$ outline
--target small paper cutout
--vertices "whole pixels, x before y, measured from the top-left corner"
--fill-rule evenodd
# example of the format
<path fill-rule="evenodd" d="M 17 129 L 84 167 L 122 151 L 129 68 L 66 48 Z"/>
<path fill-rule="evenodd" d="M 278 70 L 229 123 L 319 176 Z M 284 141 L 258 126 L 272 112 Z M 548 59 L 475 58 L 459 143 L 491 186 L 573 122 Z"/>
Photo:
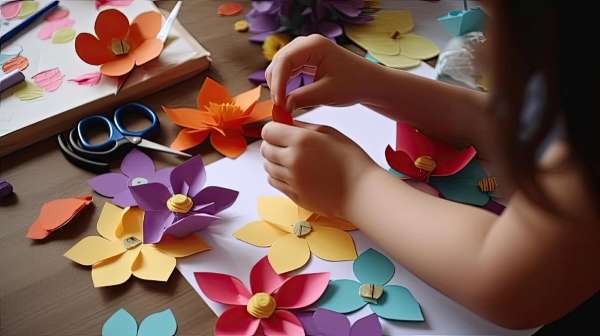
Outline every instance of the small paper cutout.
<path fill-rule="evenodd" d="M 17 16 L 21 11 L 22 6 L 22 2 L 20 1 L 11 1 L 13 2 L 8 2 L 1 5 L 0 8 L 0 14 L 2 18 L 8 20 L 16 18 Z"/>
<path fill-rule="evenodd" d="M 284 197 L 258 197 L 258 210 L 261 220 L 249 223 L 232 235 L 238 239 L 259 247 L 270 247 L 268 254 L 269 261 L 278 274 L 286 273 L 300 268 L 306 264 L 310 258 L 311 252 L 323 259 L 333 261 L 355 260 L 356 256 L 356 250 L 352 236 L 345 231 L 355 229 L 352 225 L 344 221 L 330 219 L 326 217 L 313 214 L 299 207 L 290 200 Z M 294 232 L 294 225 L 300 222 L 306 222 L 311 225 L 310 233 L 299 237 Z"/>
<path fill-rule="evenodd" d="M 14 93 L 15 96 L 22 101 L 29 101 L 37 99 L 44 95 L 44 91 L 39 87 L 35 84 L 29 81 L 26 81 L 18 85 Z"/>
<path fill-rule="evenodd" d="M 76 83 L 77 85 L 84 86 L 95 86 L 99 84 L 103 75 L 99 72 L 95 72 L 91 73 L 85 74 L 75 78 L 69 79 L 68 81 Z"/>
<path fill-rule="evenodd" d="M 487 174 L 481 165 L 478 160 L 473 160 L 461 170 L 455 174 L 450 176 L 431 177 L 429 183 L 438 190 L 444 198 L 457 202 L 479 206 L 484 206 L 490 199 L 490 194 L 486 192 L 482 192 L 478 185 L 479 181 L 487 177 Z"/>
<path fill-rule="evenodd" d="M 483 32 L 485 28 L 485 24 L 487 16 L 480 7 L 470 8 L 470 9 L 450 11 L 447 15 L 438 18 L 438 22 L 453 36 L 461 36 L 471 32 Z"/>
<path fill-rule="evenodd" d="M 12 58 L 7 61 L 2 65 L 2 69 L 4 73 L 8 73 L 17 70 L 23 71 L 24 70 L 29 66 L 29 61 L 26 57 L 22 56 L 17 56 L 13 58 Z"/>
<path fill-rule="evenodd" d="M 75 38 L 76 32 L 73 28 L 67 27 L 69 28 L 63 28 L 59 29 L 53 34 L 52 41 L 55 44 L 61 44 L 66 43 L 71 41 Z"/>
<path fill-rule="evenodd" d="M 376 314 L 371 314 L 362 318 L 357 320 L 352 326 L 345 315 L 326 309 L 319 308 L 312 312 L 301 312 L 296 314 L 298 318 L 301 322 L 305 330 L 305 335 L 310 336 L 383 336 L 383 329 Z"/>
<path fill-rule="evenodd" d="M 17 45 L 13 45 L 3 50 L 0 54 L 0 65 L 3 65 L 8 61 L 18 56 L 22 53 L 23 49 L 21 46 Z"/>
<path fill-rule="evenodd" d="M 47 92 L 52 92 L 58 89 L 62 84 L 64 76 L 61 71 L 57 68 L 47 70 L 43 71 L 33 76 L 32 77 L 33 81 L 42 89 Z"/>
<path fill-rule="evenodd" d="M 62 7 L 58 7 L 51 11 L 52 12 L 47 15 L 43 18 L 47 21 L 55 21 L 63 19 L 69 16 L 70 12 L 69 9 Z"/>
<path fill-rule="evenodd" d="M 60 199 L 47 202 L 42 207 L 39 215 L 35 222 L 29 227 L 26 237 L 36 240 L 45 238 L 55 231 L 67 224 L 88 205 L 92 203 L 92 196 L 79 196 L 79 197 Z"/>
<path fill-rule="evenodd" d="M 129 6 L 135 0 L 95 0 L 95 5 L 97 10 L 103 6 L 125 7 Z"/>
<path fill-rule="evenodd" d="M 169 309 L 149 315 L 140 323 L 139 332 L 138 329 L 137 322 L 129 312 L 122 307 L 107 319 L 102 328 L 102 336 L 175 336 L 177 329 L 177 323 L 172 311 Z"/>
<path fill-rule="evenodd" d="M 239 14 L 243 9 L 243 5 L 239 3 L 226 3 L 219 5 L 217 9 L 217 13 L 222 16 L 233 16 Z"/>
<path fill-rule="evenodd" d="M 69 18 L 63 18 L 59 19 L 45 22 L 40 30 L 37 35 L 39 39 L 43 40 L 47 40 L 51 38 L 55 32 L 63 28 L 67 28 L 72 27 L 75 23 L 75 21 Z"/>
<path fill-rule="evenodd" d="M 39 5 L 38 1 L 26 0 L 24 1 L 20 1 L 21 3 L 21 8 L 19 13 L 16 18 L 23 19 L 27 17 L 28 17 L 34 13 L 38 9 Z"/>

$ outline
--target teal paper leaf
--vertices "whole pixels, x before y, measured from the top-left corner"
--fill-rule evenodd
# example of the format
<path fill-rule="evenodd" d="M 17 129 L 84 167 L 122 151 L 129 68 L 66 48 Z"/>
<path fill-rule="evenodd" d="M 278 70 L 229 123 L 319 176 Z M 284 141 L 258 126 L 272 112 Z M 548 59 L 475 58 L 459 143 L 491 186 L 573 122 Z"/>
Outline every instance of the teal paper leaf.
<path fill-rule="evenodd" d="M 125 309 L 121 308 L 108 318 L 104 324 L 102 328 L 102 336 L 137 336 L 137 322 L 129 312 Z"/>
<path fill-rule="evenodd" d="M 444 198 L 457 202 L 479 206 L 485 205 L 490 199 L 489 194 L 481 191 L 478 186 L 478 182 L 482 179 L 488 176 L 478 161 L 472 160 L 465 168 L 454 175 L 441 177 L 435 176 L 430 177 L 429 183 L 441 193 Z"/>
<path fill-rule="evenodd" d="M 383 318 L 392 320 L 407 321 L 425 321 L 419 304 L 407 288 L 400 286 L 390 285 L 384 287 L 384 293 L 377 304 L 369 304 L 374 313 Z"/>
<path fill-rule="evenodd" d="M 141 322 L 139 330 L 138 336 L 171 336 L 175 335 L 177 328 L 177 324 L 174 316 L 170 308 L 163 311 L 152 314 L 148 316 Z"/>
<path fill-rule="evenodd" d="M 374 284 L 383 286 L 391 280 L 395 272 L 395 268 L 392 262 L 387 257 L 375 250 L 370 248 L 361 254 L 353 263 L 353 271 L 358 280 L 363 284 Z"/>
<path fill-rule="evenodd" d="M 359 294 L 359 289 L 361 284 L 353 280 L 343 279 L 330 281 L 328 286 L 324 293 L 318 302 L 317 305 L 322 308 L 331 310 L 340 313 L 349 313 L 360 309 L 366 305 L 366 303 Z"/>
<path fill-rule="evenodd" d="M 368 52 L 365 54 L 365 58 L 369 61 L 376 64 L 382 64 L 379 61 L 370 54 Z"/>

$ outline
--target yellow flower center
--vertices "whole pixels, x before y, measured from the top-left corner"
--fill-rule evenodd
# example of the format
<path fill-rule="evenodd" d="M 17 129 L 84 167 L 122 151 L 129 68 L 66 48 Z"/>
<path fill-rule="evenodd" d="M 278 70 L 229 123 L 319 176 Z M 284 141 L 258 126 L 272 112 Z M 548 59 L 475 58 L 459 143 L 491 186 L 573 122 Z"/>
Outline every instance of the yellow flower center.
<path fill-rule="evenodd" d="M 308 234 L 312 231 L 312 227 L 310 223 L 306 221 L 300 221 L 296 223 L 295 223 L 293 227 L 293 233 L 298 237 L 302 237 Z"/>
<path fill-rule="evenodd" d="M 430 173 L 434 171 L 436 167 L 436 163 L 431 156 L 420 156 L 414 161 L 414 165 L 418 168 Z"/>
<path fill-rule="evenodd" d="M 244 32 L 248 31 L 249 27 L 249 23 L 245 20 L 239 20 L 234 23 L 234 29 L 238 32 Z"/>
<path fill-rule="evenodd" d="M 139 239 L 133 236 L 129 236 L 131 237 L 128 237 L 123 240 L 123 244 L 125 248 L 125 249 L 130 250 L 142 244 L 142 241 Z"/>
<path fill-rule="evenodd" d="M 288 35 L 279 33 L 280 34 L 274 34 L 267 37 L 264 42 L 262 47 L 263 51 L 263 54 L 267 60 L 271 61 L 277 52 L 282 48 L 291 41 Z"/>
<path fill-rule="evenodd" d="M 168 199 L 166 204 L 168 209 L 173 212 L 180 213 L 187 213 L 193 206 L 193 202 L 191 198 L 185 195 L 181 194 L 176 194 Z"/>
<path fill-rule="evenodd" d="M 261 293 L 254 294 L 247 304 L 247 310 L 249 314 L 256 318 L 263 319 L 268 318 L 272 315 L 276 308 L 276 302 L 274 298 L 270 295 L 266 293 Z"/>
<path fill-rule="evenodd" d="M 120 39 L 113 39 L 111 42 L 111 49 L 114 55 L 119 56 L 128 54 L 130 50 L 130 46 L 128 42 L 126 40 Z"/>
<path fill-rule="evenodd" d="M 362 284 L 359 288 L 359 294 L 363 299 L 365 301 L 376 304 L 383 294 L 384 289 L 382 286 L 373 284 Z"/>

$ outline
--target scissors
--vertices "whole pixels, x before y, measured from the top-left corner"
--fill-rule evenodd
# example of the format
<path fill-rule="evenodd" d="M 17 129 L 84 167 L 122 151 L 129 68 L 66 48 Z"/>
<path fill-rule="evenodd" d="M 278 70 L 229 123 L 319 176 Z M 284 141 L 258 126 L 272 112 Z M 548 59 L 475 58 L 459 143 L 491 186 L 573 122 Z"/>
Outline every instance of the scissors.
<path fill-rule="evenodd" d="M 76 127 L 70 130 L 66 138 L 62 133 L 58 137 L 58 143 L 61 150 L 67 159 L 76 165 L 94 172 L 105 172 L 110 170 L 110 162 L 117 158 L 122 156 L 132 148 L 136 146 L 185 157 L 191 157 L 191 155 L 145 139 L 159 129 L 159 121 L 156 113 L 146 106 L 139 103 L 128 103 L 117 108 L 112 119 L 99 115 L 95 115 L 84 118 L 77 123 Z M 125 115 L 141 115 L 150 122 L 149 126 L 141 130 L 130 130 L 123 123 Z M 89 138 L 90 130 L 99 126 L 107 130 L 108 135 L 104 143 L 92 144 Z"/>

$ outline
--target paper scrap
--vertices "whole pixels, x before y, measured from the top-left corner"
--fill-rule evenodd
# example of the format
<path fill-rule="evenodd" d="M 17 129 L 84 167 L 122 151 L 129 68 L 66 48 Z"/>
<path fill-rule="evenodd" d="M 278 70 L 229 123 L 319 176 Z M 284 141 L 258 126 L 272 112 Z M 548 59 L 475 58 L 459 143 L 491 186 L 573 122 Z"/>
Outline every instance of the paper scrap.
<path fill-rule="evenodd" d="M 12 58 L 7 61 L 2 65 L 2 69 L 4 73 L 8 73 L 17 70 L 23 71 L 24 70 L 29 66 L 29 59 L 23 56 L 17 56 L 13 58 Z"/>
<path fill-rule="evenodd" d="M 70 12 L 68 8 L 62 7 L 60 6 L 51 11 L 52 12 L 47 15 L 43 18 L 47 21 L 55 21 L 63 19 L 69 16 Z"/>
<path fill-rule="evenodd" d="M 53 68 L 40 72 L 32 77 L 33 81 L 46 92 L 52 92 L 57 90 L 62 84 L 64 76 L 61 71 L 57 68 Z"/>
<path fill-rule="evenodd" d="M 319 308 L 313 311 L 297 313 L 297 317 L 301 322 L 305 330 L 305 335 L 310 336 L 383 336 L 383 329 L 376 314 L 371 314 L 359 319 L 351 326 L 350 322 L 345 315 L 326 309 Z"/>
<path fill-rule="evenodd" d="M 25 81 L 17 86 L 14 95 L 22 101 L 29 101 L 37 99 L 44 95 L 44 91 L 38 86 L 36 84 L 29 81 Z"/>
<path fill-rule="evenodd" d="M 95 5 L 97 10 L 103 6 L 125 7 L 129 6 L 135 0 L 95 0 Z"/>
<path fill-rule="evenodd" d="M 3 19 L 9 20 L 18 17 L 16 16 L 20 13 L 22 6 L 22 2 L 20 1 L 11 1 L 13 2 L 8 2 L 1 5 L 0 8 L 0 15 L 1 15 Z"/>
<path fill-rule="evenodd" d="M 121 308 L 108 318 L 105 322 L 102 328 L 102 336 L 175 336 L 177 329 L 177 323 L 172 311 L 169 309 L 149 315 L 140 323 L 139 332 L 135 318 L 125 309 Z"/>
<path fill-rule="evenodd" d="M 68 28 L 63 28 L 59 29 L 54 33 L 52 38 L 52 42 L 56 44 L 60 44 L 67 43 L 71 41 L 75 38 L 76 32 L 73 28 L 67 27 Z"/>
<path fill-rule="evenodd" d="M 40 4 L 36 1 L 30 0 L 23 0 L 25 1 L 20 1 L 21 3 L 21 9 L 18 15 L 17 14 L 17 18 L 22 19 L 23 19 L 33 14 L 38 9 L 39 5 Z"/>
<path fill-rule="evenodd" d="M 56 31 L 60 30 L 62 28 L 67 28 L 72 27 L 76 22 L 72 19 L 68 18 L 56 19 L 58 20 L 48 21 L 44 22 L 42 26 L 37 35 L 39 39 L 44 40 L 50 39 Z"/>
<path fill-rule="evenodd" d="M 53 200 L 46 203 L 41 208 L 39 216 L 29 228 L 26 237 L 37 240 L 38 239 L 43 239 L 50 235 L 53 232 L 66 225 L 86 207 L 92 203 L 92 196 L 81 196 L 77 197 Z"/>
<path fill-rule="evenodd" d="M 233 16 L 239 14 L 243 9 L 243 5 L 239 3 L 231 2 L 230 3 L 226 3 L 219 5 L 217 9 L 217 13 L 222 16 Z"/>
<path fill-rule="evenodd" d="M 94 72 L 92 73 L 88 73 L 68 80 L 68 81 L 73 82 L 81 86 L 95 86 L 99 84 L 103 75 L 99 72 Z"/>

